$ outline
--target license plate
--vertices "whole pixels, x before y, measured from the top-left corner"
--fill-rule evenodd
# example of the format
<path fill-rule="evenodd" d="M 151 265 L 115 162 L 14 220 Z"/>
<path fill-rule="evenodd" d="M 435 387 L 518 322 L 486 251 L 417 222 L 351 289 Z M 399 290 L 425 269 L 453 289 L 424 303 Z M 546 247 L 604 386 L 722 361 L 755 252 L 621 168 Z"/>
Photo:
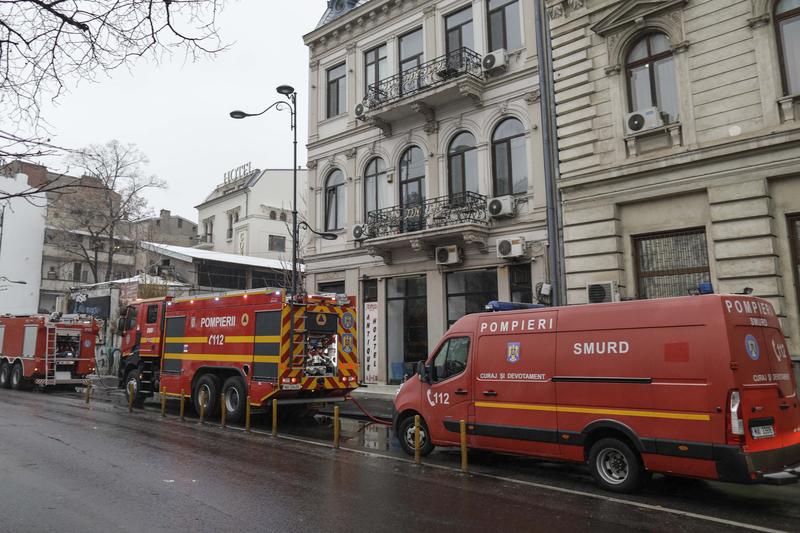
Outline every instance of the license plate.
<path fill-rule="evenodd" d="M 759 439 L 770 438 L 775 436 L 774 426 L 770 425 L 762 426 L 751 427 L 751 434 L 754 439 Z"/>
<path fill-rule="evenodd" d="M 301 389 L 301 385 L 299 384 L 286 384 L 282 385 L 282 390 L 299 390 Z"/>

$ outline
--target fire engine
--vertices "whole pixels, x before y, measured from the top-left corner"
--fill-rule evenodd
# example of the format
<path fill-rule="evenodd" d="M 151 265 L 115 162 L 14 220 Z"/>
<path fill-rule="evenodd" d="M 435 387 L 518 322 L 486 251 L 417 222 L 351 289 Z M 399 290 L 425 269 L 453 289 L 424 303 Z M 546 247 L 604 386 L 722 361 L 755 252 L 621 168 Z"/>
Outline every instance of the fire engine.
<path fill-rule="evenodd" d="M 203 297 L 163 298 L 138 301 L 127 307 L 118 324 L 122 357 L 119 376 L 121 385 L 137 405 L 158 393 L 173 397 L 189 396 L 196 411 L 212 416 L 224 407 L 229 422 L 242 419 L 248 400 L 252 407 L 260 407 L 273 399 L 297 409 L 313 404 L 341 401 L 358 386 L 357 315 L 354 301 L 342 295 L 299 296 L 293 300 L 281 289 L 267 289 Z"/>
<path fill-rule="evenodd" d="M 22 389 L 32 385 L 47 386 L 84 384 L 87 376 L 95 371 L 95 346 L 99 325 L 92 317 L 66 316 L 56 315 L 0 316 L 0 388 Z"/>

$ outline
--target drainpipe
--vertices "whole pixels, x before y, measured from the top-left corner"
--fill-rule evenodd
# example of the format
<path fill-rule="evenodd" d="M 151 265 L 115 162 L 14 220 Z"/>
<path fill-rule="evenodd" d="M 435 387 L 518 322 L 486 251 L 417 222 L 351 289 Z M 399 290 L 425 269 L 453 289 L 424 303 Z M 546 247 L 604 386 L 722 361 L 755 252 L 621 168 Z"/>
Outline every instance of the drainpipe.
<path fill-rule="evenodd" d="M 544 0 L 534 0 L 535 12 L 536 35 L 540 96 L 540 105 L 542 125 L 544 171 L 546 190 L 546 211 L 548 242 L 548 270 L 552 287 L 551 300 L 553 306 L 566 305 L 566 290 L 563 273 L 563 226 L 561 208 L 561 195 L 558 186 L 559 175 L 554 91 L 552 57 L 552 45 L 548 20 L 543 11 Z"/>

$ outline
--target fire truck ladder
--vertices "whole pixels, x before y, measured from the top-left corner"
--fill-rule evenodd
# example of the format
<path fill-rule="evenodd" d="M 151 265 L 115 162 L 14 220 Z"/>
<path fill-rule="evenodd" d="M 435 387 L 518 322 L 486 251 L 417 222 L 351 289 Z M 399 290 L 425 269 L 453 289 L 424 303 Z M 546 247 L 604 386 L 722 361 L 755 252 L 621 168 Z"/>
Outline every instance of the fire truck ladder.
<path fill-rule="evenodd" d="M 142 369 L 140 375 L 140 384 L 142 393 L 149 396 L 155 394 L 154 383 L 155 377 L 153 367 L 154 369 L 153 361 L 147 360 L 143 360 Z"/>
<path fill-rule="evenodd" d="M 46 328 L 46 341 L 45 364 L 45 377 L 44 382 L 39 384 L 46 386 L 55 385 L 56 381 L 57 359 L 56 361 L 57 345 L 57 328 L 49 324 Z"/>

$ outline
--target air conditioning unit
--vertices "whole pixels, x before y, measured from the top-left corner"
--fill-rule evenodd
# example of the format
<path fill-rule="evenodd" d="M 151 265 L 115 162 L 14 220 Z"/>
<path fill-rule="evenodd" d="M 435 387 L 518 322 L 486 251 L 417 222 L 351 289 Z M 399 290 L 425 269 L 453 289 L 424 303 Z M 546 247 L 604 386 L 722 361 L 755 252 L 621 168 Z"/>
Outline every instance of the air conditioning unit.
<path fill-rule="evenodd" d="M 368 232 L 368 226 L 365 224 L 358 224 L 353 227 L 352 232 L 352 236 L 353 240 L 358 241 L 362 241 L 369 237 Z"/>
<path fill-rule="evenodd" d="M 502 71 L 507 68 L 507 53 L 505 49 L 498 49 L 484 56 L 482 61 L 483 71 L 489 73 L 489 72 Z"/>
<path fill-rule="evenodd" d="M 461 254 L 458 246 L 456 245 L 437 247 L 435 250 L 436 265 L 452 265 L 461 263 Z"/>
<path fill-rule="evenodd" d="M 658 128 L 663 127 L 664 123 L 663 116 L 657 107 L 652 107 L 630 113 L 626 117 L 626 131 L 628 135 L 631 135 Z"/>
<path fill-rule="evenodd" d="M 521 257 L 526 255 L 525 239 L 522 237 L 516 237 L 512 238 L 500 238 L 497 242 L 497 258 L 510 259 Z"/>
<path fill-rule="evenodd" d="M 498 218 L 511 217 L 515 216 L 514 201 L 513 196 L 505 196 L 488 199 L 487 208 L 491 217 Z"/>
<path fill-rule="evenodd" d="M 607 282 L 600 282 L 587 285 L 587 301 L 590 303 L 601 303 L 616 302 L 620 301 L 620 297 L 617 283 L 613 281 L 609 281 Z"/>
<path fill-rule="evenodd" d="M 356 118 L 360 119 L 364 119 L 366 115 L 366 107 L 362 104 L 364 103 L 360 103 L 355 106 L 355 110 L 354 108 Z"/>

